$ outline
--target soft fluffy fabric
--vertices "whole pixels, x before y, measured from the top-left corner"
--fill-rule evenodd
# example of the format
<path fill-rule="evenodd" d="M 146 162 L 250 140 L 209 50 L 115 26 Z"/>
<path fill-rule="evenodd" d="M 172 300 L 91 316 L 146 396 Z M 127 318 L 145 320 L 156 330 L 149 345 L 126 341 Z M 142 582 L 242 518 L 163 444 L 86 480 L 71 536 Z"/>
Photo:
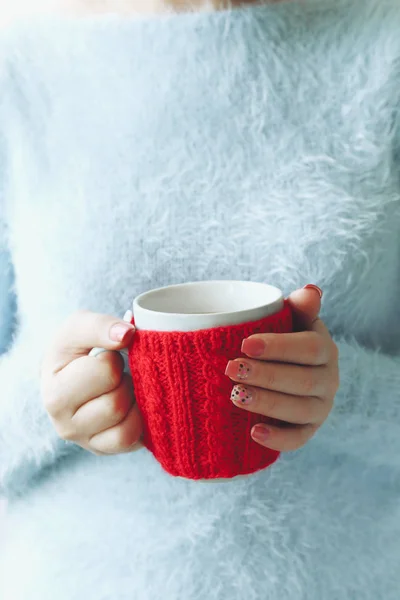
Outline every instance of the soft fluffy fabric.
<path fill-rule="evenodd" d="M 9 254 L 4 251 L 0 251 L 0 354 L 2 354 L 8 347 L 12 330 L 14 311 L 14 296 L 11 290 L 12 286 L 12 273 Z"/>
<path fill-rule="evenodd" d="M 41 19 L 19 23 L 3 36 L 0 106 L 4 158 L 1 209 L 5 232 L 1 240 L 12 258 L 18 304 L 18 326 L 10 351 L 0 359 L 0 487 L 9 497 L 9 528 L 0 565 L 1 600 L 161 600 L 398 600 L 400 541 L 400 290 L 399 270 L 400 184 L 399 170 L 400 6 L 393 0 L 321 1 L 254 7 L 228 12 L 138 20 L 106 16 L 83 20 Z M 39 378 L 41 357 L 57 326 L 76 308 L 123 315 L 134 295 L 156 286 L 192 280 L 234 278 L 265 281 L 281 287 L 285 294 L 309 282 L 316 283 L 325 291 L 322 313 L 340 350 L 341 386 L 331 418 L 303 450 L 282 456 L 272 467 L 244 479 L 210 483 L 189 481 L 167 475 L 147 450 L 110 458 L 96 457 L 58 439 L 40 403 Z"/>

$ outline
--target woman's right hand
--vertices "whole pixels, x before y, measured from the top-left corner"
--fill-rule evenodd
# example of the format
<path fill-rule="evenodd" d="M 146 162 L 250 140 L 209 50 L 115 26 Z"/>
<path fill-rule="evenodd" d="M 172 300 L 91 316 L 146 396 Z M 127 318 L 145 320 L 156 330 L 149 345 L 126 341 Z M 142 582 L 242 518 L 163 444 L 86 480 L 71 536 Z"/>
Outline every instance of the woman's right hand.
<path fill-rule="evenodd" d="M 62 439 L 74 442 L 85 449 L 97 455 L 109 455 L 130 452 L 144 446 L 140 441 L 142 433 L 142 421 L 134 396 L 133 383 L 130 375 L 124 373 L 124 362 L 122 356 L 117 351 L 127 347 L 131 341 L 135 331 L 132 325 L 111 316 L 84 311 L 78 311 L 70 316 L 60 328 L 45 355 L 42 366 L 41 385 L 43 402 L 58 434 Z M 87 356 L 93 347 L 100 347 L 108 350 L 96 356 Z"/>

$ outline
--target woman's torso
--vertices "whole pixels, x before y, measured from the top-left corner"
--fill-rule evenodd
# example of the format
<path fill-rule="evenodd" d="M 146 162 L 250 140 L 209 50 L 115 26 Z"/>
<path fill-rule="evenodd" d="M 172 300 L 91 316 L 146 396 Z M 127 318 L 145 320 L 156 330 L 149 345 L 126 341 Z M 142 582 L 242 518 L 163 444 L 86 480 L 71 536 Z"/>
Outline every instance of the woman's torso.
<path fill-rule="evenodd" d="M 399 176 L 395 161 L 400 47 L 394 15 L 376 8 L 358 16 L 355 8 L 323 10 L 284 6 L 228 14 L 175 17 L 170 21 L 142 21 L 105 17 L 84 21 L 43 20 L 9 40 L 6 140 L 10 143 L 7 164 L 10 174 L 6 198 L 22 329 L 34 336 L 38 325 L 49 330 L 77 307 L 122 315 L 136 294 L 148 288 L 188 280 L 238 278 L 272 282 L 288 292 L 312 280 L 325 289 L 323 313 L 331 330 L 357 336 L 360 341 L 393 349 L 399 336 L 399 308 L 393 301 L 398 289 Z M 317 440 L 294 456 L 285 456 L 276 466 L 245 480 L 209 485 L 169 478 L 145 451 L 104 461 L 81 451 L 43 476 L 26 496 L 11 503 L 8 557 L 3 562 L 3 584 L 14 600 L 58 598 L 150 599 L 353 600 L 363 585 L 368 600 L 386 588 L 385 600 L 395 599 L 395 563 L 387 565 L 388 581 L 379 583 L 372 520 L 380 521 L 381 543 L 389 557 L 398 550 L 389 518 L 396 510 L 387 491 L 396 483 L 375 469 L 367 478 L 353 478 L 365 466 L 342 458 L 337 448 L 320 456 Z M 365 549 L 360 566 L 356 557 L 360 542 Z M 15 578 L 16 560 L 23 568 L 23 577 Z M 382 484 L 369 490 L 371 480 Z"/>
<path fill-rule="evenodd" d="M 301 21 L 288 17 L 288 9 L 263 7 L 242 13 L 177 17 L 167 21 L 108 18 L 67 22 L 51 20 L 21 34 L 10 60 L 10 109 L 5 129 L 11 140 L 9 201 L 11 238 L 14 242 L 20 309 L 28 330 L 41 318 L 62 318 L 79 307 L 123 314 L 136 294 L 152 287 L 187 280 L 239 278 L 273 282 L 287 293 L 309 281 L 317 281 L 326 292 L 323 310 L 331 330 L 349 333 L 370 344 L 393 345 L 399 333 L 397 306 L 392 301 L 398 285 L 398 170 L 394 157 L 399 67 L 395 32 L 389 42 L 390 23 L 382 18 L 381 29 L 365 24 L 346 33 L 346 14 L 339 11 L 331 33 L 325 31 L 326 21 L 321 15 Z M 29 278 L 26 265 L 35 265 Z M 22 244 L 28 235 L 34 243 Z"/>

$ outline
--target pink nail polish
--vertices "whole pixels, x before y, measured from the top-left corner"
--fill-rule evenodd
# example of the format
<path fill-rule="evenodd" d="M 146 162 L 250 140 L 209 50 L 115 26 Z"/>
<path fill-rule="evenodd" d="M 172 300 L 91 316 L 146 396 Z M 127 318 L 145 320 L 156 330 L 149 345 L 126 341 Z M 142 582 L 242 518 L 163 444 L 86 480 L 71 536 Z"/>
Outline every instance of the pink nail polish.
<path fill-rule="evenodd" d="M 231 395 L 231 399 L 235 404 L 242 405 L 247 405 L 251 403 L 253 399 L 253 395 L 251 390 L 241 385 L 237 385 L 233 387 Z"/>
<path fill-rule="evenodd" d="M 251 368 L 249 364 L 243 361 L 229 361 L 225 373 L 226 375 L 234 379 L 244 380 L 249 378 L 251 372 Z"/>
<path fill-rule="evenodd" d="M 241 348 L 242 352 L 250 356 L 257 357 L 262 356 L 265 350 L 265 343 L 262 339 L 258 338 L 248 338 L 243 340 Z"/>
<path fill-rule="evenodd" d="M 256 424 L 258 425 L 255 425 L 251 432 L 252 437 L 257 441 L 261 442 L 265 442 L 270 436 L 270 430 L 265 426 L 261 424 Z"/>
<path fill-rule="evenodd" d="M 134 326 L 128 323 L 119 323 L 111 327 L 110 331 L 109 336 L 112 341 L 118 342 L 122 342 L 127 336 L 127 334 L 134 331 Z"/>
<path fill-rule="evenodd" d="M 312 284 L 308 284 L 302 289 L 313 289 L 317 291 L 319 293 L 320 297 L 321 299 L 323 295 L 323 291 L 316 285 Z"/>

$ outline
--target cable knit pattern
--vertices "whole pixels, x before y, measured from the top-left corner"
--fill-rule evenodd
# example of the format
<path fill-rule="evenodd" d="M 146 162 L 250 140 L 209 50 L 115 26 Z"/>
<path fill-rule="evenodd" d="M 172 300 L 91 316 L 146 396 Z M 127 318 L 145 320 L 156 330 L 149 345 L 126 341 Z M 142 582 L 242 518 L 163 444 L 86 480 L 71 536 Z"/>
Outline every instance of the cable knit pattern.
<path fill-rule="evenodd" d="M 250 430 L 257 422 L 268 422 L 268 418 L 237 408 L 229 399 L 233 383 L 224 373 L 228 360 L 246 356 L 241 353 L 242 340 L 255 333 L 279 333 L 292 331 L 292 312 L 286 300 L 283 310 L 260 320 L 237 325 L 190 332 L 177 332 L 137 331 L 130 349 L 129 362 L 135 385 L 135 394 L 144 421 L 144 443 L 160 462 L 164 469 L 172 475 L 195 479 L 231 478 L 237 475 L 253 473 L 270 465 L 278 458 L 279 453 L 261 446 L 251 439 Z"/>

